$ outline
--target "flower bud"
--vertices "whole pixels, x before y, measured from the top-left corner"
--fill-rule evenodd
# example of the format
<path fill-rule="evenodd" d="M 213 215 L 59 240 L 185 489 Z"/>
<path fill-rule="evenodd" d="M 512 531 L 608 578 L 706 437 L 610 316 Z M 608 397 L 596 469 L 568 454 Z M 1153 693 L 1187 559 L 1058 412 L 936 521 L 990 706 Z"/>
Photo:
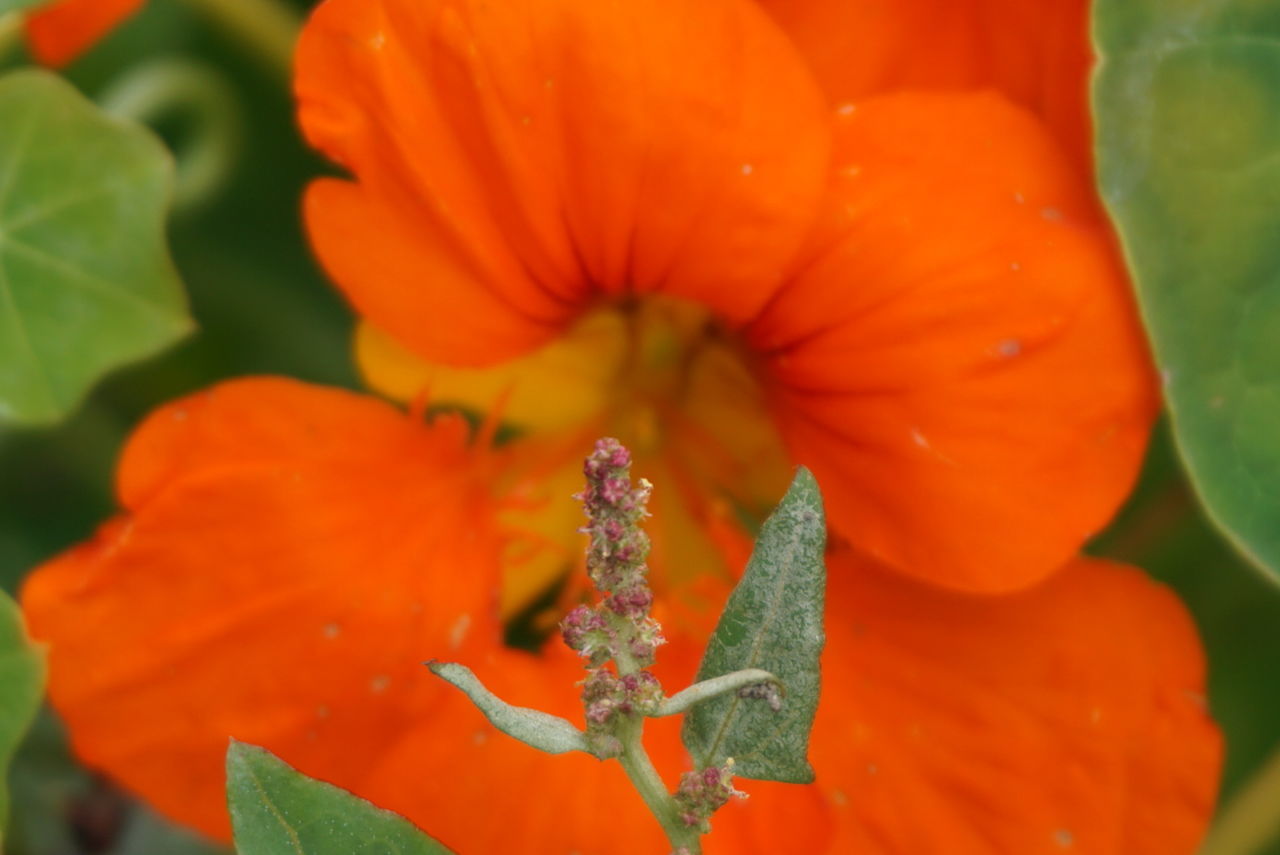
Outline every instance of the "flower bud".
<path fill-rule="evenodd" d="M 681 820 L 689 827 L 696 828 L 703 834 L 710 832 L 710 816 L 732 798 L 745 798 L 746 794 L 733 788 L 733 762 L 731 758 L 722 766 L 716 766 L 684 773 L 675 795 L 675 799 Z"/>

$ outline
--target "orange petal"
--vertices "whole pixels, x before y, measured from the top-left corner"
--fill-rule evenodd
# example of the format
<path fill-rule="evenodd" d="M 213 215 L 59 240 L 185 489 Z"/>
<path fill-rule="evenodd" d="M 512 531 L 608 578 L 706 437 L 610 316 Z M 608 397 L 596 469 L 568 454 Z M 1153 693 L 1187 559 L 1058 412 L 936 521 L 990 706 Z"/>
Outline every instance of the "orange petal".
<path fill-rule="evenodd" d="M 812 745 L 819 785 L 828 794 L 839 821 L 834 852 L 878 855 L 909 853 L 1056 855 L 1189 855 L 1194 852 L 1212 814 L 1222 753 L 1220 736 L 1204 711 L 1204 660 L 1193 623 L 1173 594 L 1132 568 L 1081 558 L 1039 588 L 995 599 L 942 592 L 876 569 L 847 555 L 832 558 L 823 689 Z"/>
<path fill-rule="evenodd" d="M 759 0 L 793 38 L 811 64 L 833 105 L 906 89 L 961 90 L 996 89 L 1045 120 L 1081 168 L 1090 164 L 1088 77 L 1092 60 L 1088 27 L 1089 0 L 788 0 Z"/>
<path fill-rule="evenodd" d="M 1033 583 L 1057 569 L 1109 519 L 1135 479 L 1157 404 L 1143 341 L 1105 226 L 1094 216 L 1087 190 L 1034 118 L 994 95 L 903 95 L 874 99 L 840 115 L 838 138 L 839 185 L 814 261 L 778 296 L 749 334 L 765 355 L 779 423 L 797 461 L 812 467 L 827 497 L 832 528 L 858 547 L 899 570 L 946 586 L 977 591 L 1009 590 Z"/>
<path fill-rule="evenodd" d="M 1211 813 L 1221 755 L 1219 734 L 1204 713 L 1204 663 L 1194 628 L 1176 597 L 1135 570 L 1099 561 L 1079 560 L 1040 588 L 996 599 L 945 593 L 880 570 L 845 553 L 832 558 L 823 691 L 811 752 L 819 779 L 810 787 L 741 781 L 750 798 L 716 814 L 707 853 L 824 853 L 989 855 L 995 852 L 1097 855 L 1191 855 Z M 460 697 L 443 699 L 437 717 L 410 731 L 366 781 L 361 793 L 408 816 L 462 852 L 591 852 L 600 855 L 665 851 L 659 831 L 616 765 L 571 755 L 547 757 L 498 733 Z M 477 670 L 507 700 L 580 720 L 580 707 L 569 685 L 582 673 L 575 660 L 553 643 L 540 657 L 496 650 Z M 688 765 L 672 721 L 646 724 L 648 750 L 669 783 Z M 678 632 L 660 654 L 658 669 L 670 690 L 688 683 L 701 646 Z M 670 613 L 660 615 L 665 627 L 682 623 Z"/>
<path fill-rule="evenodd" d="M 358 183 L 322 180 L 309 191 L 305 213 L 315 250 L 360 312 L 424 358 L 459 365 L 485 365 L 529 351 L 601 297 L 658 291 L 702 302 L 733 321 L 749 318 L 767 298 L 815 215 L 828 164 L 829 141 L 821 95 L 787 38 L 749 0 L 654 0 L 602 3 L 547 0 L 495 3 L 477 0 L 326 0 L 304 30 L 298 53 L 299 118 L 310 141 L 355 174 Z"/>
<path fill-rule="evenodd" d="M 103 37 L 123 20 L 141 8 L 145 0 L 56 0 L 29 14 L 26 21 L 28 43 L 35 58 L 43 64 L 58 67 L 68 64 Z"/>
<path fill-rule="evenodd" d="M 265 746 L 309 774 L 353 787 L 410 723 L 424 720 L 442 689 L 419 664 L 431 656 L 469 657 L 498 643 L 493 615 L 499 548 L 477 458 L 466 446 L 466 427 L 455 420 L 426 426 L 373 399 L 281 379 L 231 381 L 152 413 L 130 441 L 118 473 L 124 511 L 91 541 L 44 564 L 27 581 L 21 598 L 34 636 L 50 644 L 50 699 L 67 722 L 76 752 L 172 817 L 215 835 L 227 835 L 222 763 L 228 736 Z"/>

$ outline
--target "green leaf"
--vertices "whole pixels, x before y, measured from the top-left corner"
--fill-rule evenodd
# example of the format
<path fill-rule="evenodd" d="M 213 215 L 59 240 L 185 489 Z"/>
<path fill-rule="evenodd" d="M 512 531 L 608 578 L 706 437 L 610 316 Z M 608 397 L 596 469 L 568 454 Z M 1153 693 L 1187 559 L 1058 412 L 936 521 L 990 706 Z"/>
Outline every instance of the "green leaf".
<path fill-rule="evenodd" d="M 450 851 L 403 818 L 339 788 L 305 776 L 262 748 L 233 741 L 227 753 L 227 791 L 236 847 L 241 855 L 439 855 Z"/>
<path fill-rule="evenodd" d="M 173 172 L 171 158 L 156 138 L 144 128 L 106 116 L 59 77 L 39 70 L 22 70 L 0 77 L 0 283 L 0 421 L 50 423 L 72 410 L 96 380 L 111 369 L 155 353 L 192 330 L 182 287 L 166 248 L 164 230 Z"/>
<path fill-rule="evenodd" d="M 590 752 L 583 733 L 566 720 L 534 709 L 513 706 L 503 701 L 487 689 L 469 669 L 459 664 L 433 662 L 426 663 L 433 673 L 463 691 L 494 726 L 504 733 L 542 751 L 554 754 L 576 751 Z"/>
<path fill-rule="evenodd" d="M 0 592 L 0 844 L 7 826 L 8 800 L 7 777 L 9 765 L 22 738 L 34 720 L 43 693 L 44 677 L 44 653 L 27 638 L 20 609 L 8 596 Z"/>
<path fill-rule="evenodd" d="M 762 669 L 776 676 L 785 689 L 781 710 L 776 712 L 766 703 L 732 695 L 699 703 L 685 718 L 682 737 L 699 768 L 721 764 L 731 756 L 735 761 L 734 773 L 740 777 L 808 784 L 815 776 L 807 758 L 808 739 L 818 701 L 820 685 L 819 660 L 824 643 L 823 618 L 826 574 L 823 554 L 826 534 L 821 496 L 816 482 L 809 471 L 801 466 L 784 498 L 764 525 L 744 575 L 729 598 L 706 651 L 697 676 L 698 682 L 745 669 Z"/>
<path fill-rule="evenodd" d="M 1094 33 L 1102 63 L 1094 84 L 1101 192 L 1121 235 L 1163 380 L 1179 449 L 1208 512 L 1249 558 L 1275 572 L 1280 566 L 1280 264 L 1280 3 L 1249 1 L 1098 0 Z"/>

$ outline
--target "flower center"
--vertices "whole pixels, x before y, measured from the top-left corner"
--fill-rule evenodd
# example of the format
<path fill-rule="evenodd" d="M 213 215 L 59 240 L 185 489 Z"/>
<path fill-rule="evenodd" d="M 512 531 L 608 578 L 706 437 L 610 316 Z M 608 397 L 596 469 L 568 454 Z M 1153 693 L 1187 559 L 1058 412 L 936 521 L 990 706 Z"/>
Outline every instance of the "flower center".
<path fill-rule="evenodd" d="M 635 476 L 647 478 L 656 485 L 650 507 L 654 518 L 646 525 L 653 542 L 651 569 L 654 588 L 660 595 L 708 572 L 724 576 L 740 568 L 726 564 L 725 544 L 763 518 L 785 490 L 791 469 L 748 352 L 735 334 L 701 305 L 671 298 L 650 296 L 609 303 L 587 313 L 567 332 L 562 342 L 591 364 L 597 407 L 595 417 L 582 421 L 575 452 L 601 434 L 617 437 L 633 451 Z"/>
<path fill-rule="evenodd" d="M 633 450 L 635 474 L 655 483 L 649 528 L 654 546 L 652 566 L 657 590 L 683 576 L 726 567 L 721 547 L 738 531 L 764 518 L 785 489 L 791 470 L 748 350 L 736 335 L 701 305 L 662 296 L 644 296 L 603 303 L 587 311 L 551 343 L 523 357 L 481 370 L 424 363 L 375 328 L 363 327 L 358 340 L 359 360 L 372 386 L 407 401 L 428 388 L 434 405 L 462 407 L 482 416 L 498 409 L 504 422 L 518 430 L 511 477 L 515 494 L 538 499 L 510 514 L 512 528 L 530 535 L 528 553 L 510 557 L 502 594 L 502 612 L 508 616 L 520 612 L 582 559 L 581 510 L 568 497 L 581 488 L 581 458 L 597 437 L 611 434 Z"/>
<path fill-rule="evenodd" d="M 568 336 L 589 339 L 604 332 L 615 344 L 606 361 L 603 429 L 634 449 L 638 466 L 674 467 L 677 479 L 694 478 L 709 496 L 725 498 L 747 512 L 767 511 L 785 487 L 788 464 L 747 351 L 735 335 L 701 305 L 666 297 L 647 297 L 626 300 L 600 308 L 584 317 Z M 655 475 L 635 469 L 653 480 Z"/>

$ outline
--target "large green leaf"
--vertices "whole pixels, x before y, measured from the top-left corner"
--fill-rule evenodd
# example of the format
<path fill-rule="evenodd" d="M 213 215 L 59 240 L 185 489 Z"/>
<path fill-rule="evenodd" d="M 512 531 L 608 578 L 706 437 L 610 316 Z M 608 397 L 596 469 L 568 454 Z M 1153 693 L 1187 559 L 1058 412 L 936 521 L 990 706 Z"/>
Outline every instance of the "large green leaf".
<path fill-rule="evenodd" d="M 826 532 L 821 495 L 812 474 L 801 466 L 786 495 L 763 526 L 744 575 L 729 598 L 704 655 L 697 677 L 700 681 L 747 669 L 763 669 L 778 678 L 784 690 L 780 707 L 732 694 L 701 702 L 686 715 L 682 736 L 699 768 L 735 759 L 735 774 L 747 778 L 805 783 L 815 776 L 807 758 L 808 740 L 819 696 L 819 659 L 825 640 L 823 625 L 826 574 L 823 556 Z"/>
<path fill-rule="evenodd" d="M 1117 226 L 1138 286 L 1141 306 L 1164 383 L 1179 448 L 1208 511 L 1247 556 L 1274 571 L 1280 569 L 1280 3 L 1249 0 L 1097 0 L 1095 34 L 1102 65 L 1094 84 L 1101 192 Z"/>
<path fill-rule="evenodd" d="M 191 330 L 183 291 L 165 245 L 164 229 L 173 169 L 168 152 L 148 130 L 104 115 L 59 77 L 42 71 L 22 70 L 0 77 L 0 420 L 43 424 L 58 419 L 77 404 L 91 385 L 108 370 L 157 352 Z"/>
<path fill-rule="evenodd" d="M 449 850 L 423 833 L 404 818 L 327 783 L 308 778 L 263 749 L 233 741 L 227 755 L 227 790 L 236 847 L 239 855 L 448 855 Z"/>
<path fill-rule="evenodd" d="M 26 634 L 20 610 L 12 600 L 0 592 L 0 844 L 2 844 L 7 823 L 8 799 L 7 781 L 8 768 L 19 743 L 34 719 L 43 693 L 44 663 L 42 652 L 31 643 Z"/>

